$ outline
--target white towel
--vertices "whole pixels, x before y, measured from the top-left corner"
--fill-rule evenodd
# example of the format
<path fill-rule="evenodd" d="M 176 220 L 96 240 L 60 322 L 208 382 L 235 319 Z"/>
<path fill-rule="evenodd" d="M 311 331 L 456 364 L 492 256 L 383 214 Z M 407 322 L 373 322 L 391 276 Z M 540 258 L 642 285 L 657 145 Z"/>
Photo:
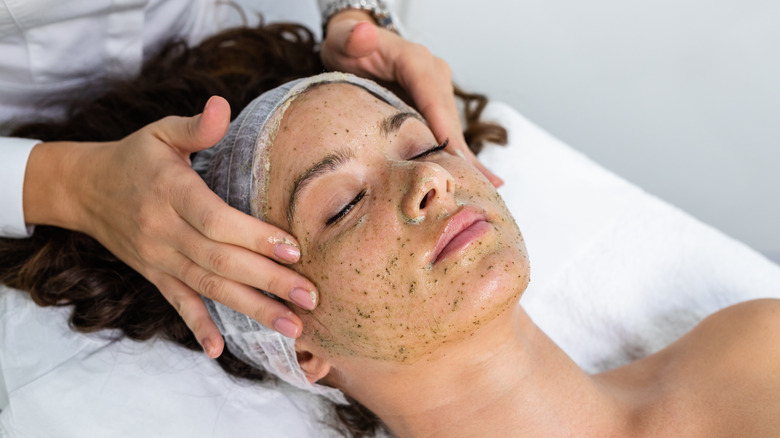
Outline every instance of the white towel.
<path fill-rule="evenodd" d="M 487 108 L 486 117 L 499 120 L 510 129 L 510 147 L 506 150 L 492 145 L 480 158 L 507 181 L 500 191 L 510 207 L 526 240 L 531 262 L 531 283 L 521 302 L 535 322 L 581 366 L 590 372 L 608 369 L 656 351 L 678 338 L 705 316 L 730 304 L 755 298 L 780 297 L 780 267 L 748 247 L 625 181 L 554 138 L 505 105 L 495 103 Z"/>

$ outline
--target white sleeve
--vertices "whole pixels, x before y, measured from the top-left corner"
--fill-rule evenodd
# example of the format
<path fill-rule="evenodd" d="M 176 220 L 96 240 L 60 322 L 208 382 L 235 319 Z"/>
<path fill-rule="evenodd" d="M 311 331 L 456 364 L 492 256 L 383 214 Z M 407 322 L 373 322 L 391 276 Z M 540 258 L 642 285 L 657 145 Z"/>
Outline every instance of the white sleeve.
<path fill-rule="evenodd" d="M 32 148 L 40 142 L 36 140 L 0 137 L 0 237 L 10 237 L 15 238 L 30 237 L 34 228 L 25 224 L 22 199 L 24 178 L 27 162 Z"/>

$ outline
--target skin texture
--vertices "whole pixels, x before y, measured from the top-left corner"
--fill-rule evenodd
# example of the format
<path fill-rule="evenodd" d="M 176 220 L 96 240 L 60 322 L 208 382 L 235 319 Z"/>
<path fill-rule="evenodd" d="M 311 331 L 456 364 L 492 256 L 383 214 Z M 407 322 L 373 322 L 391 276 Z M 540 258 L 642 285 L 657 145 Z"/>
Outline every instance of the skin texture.
<path fill-rule="evenodd" d="M 520 233 L 489 182 L 463 159 L 445 152 L 409 159 L 437 144 L 425 124 L 408 117 L 399 130 L 385 137 L 380 122 L 397 111 L 355 86 L 331 84 L 314 88 L 290 104 L 270 153 L 270 183 L 266 207 L 271 222 L 298 237 L 303 257 L 293 268 L 311 277 L 321 292 L 321 305 L 312 312 L 299 312 L 307 328 L 296 342 L 299 362 L 309 378 L 338 387 L 375 412 L 398 437 L 548 436 L 609 437 L 729 437 L 733 436 L 774 437 L 780 433 L 780 373 L 780 300 L 760 300 L 737 305 L 714 314 L 676 343 L 644 359 L 600 375 L 588 376 L 535 325 L 517 302 L 528 283 L 529 265 Z M 456 252 L 430 265 L 431 252 L 446 222 L 463 209 L 484 212 L 489 229 Z M 288 205 L 297 180 L 324 157 L 337 152 L 352 157 L 332 171 L 308 182 L 297 194 L 294 211 L 288 216 Z M 326 222 L 352 203 L 352 209 L 329 227 Z"/>
<path fill-rule="evenodd" d="M 221 355 L 224 342 L 199 296 L 203 295 L 224 304 L 289 337 L 298 337 L 303 330 L 301 319 L 282 304 L 256 291 L 258 287 L 307 310 L 317 305 L 317 291 L 311 281 L 284 265 L 299 260 L 298 242 L 288 234 L 229 207 L 212 193 L 190 166 L 188 155 L 215 145 L 227 130 L 231 110 L 225 100 L 214 96 L 201 115 L 190 117 L 169 117 L 149 125 L 120 141 L 101 143 L 58 142 L 37 144 L 30 155 L 24 181 L 24 213 L 27 224 L 52 225 L 87 233 L 155 285 L 181 316 L 211 358 Z M 393 33 L 377 28 L 365 11 L 347 10 L 332 17 L 321 54 L 326 65 L 331 69 L 350 72 L 367 77 L 398 82 L 407 89 L 441 138 L 452 134 L 451 150 L 461 150 L 498 185 L 502 182 L 483 167 L 465 146 L 454 100 L 449 66 L 422 46 L 407 41 Z"/>
<path fill-rule="evenodd" d="M 454 153 L 460 153 L 487 177 L 495 187 L 500 187 L 504 182 L 478 161 L 476 156 L 468 147 L 462 134 L 460 115 L 455 104 L 450 66 L 444 60 L 433 55 L 425 46 L 405 40 L 397 34 L 374 25 L 370 16 L 365 10 L 346 10 L 333 17 L 327 25 L 327 37 L 321 53 L 323 64 L 328 68 L 350 72 L 361 76 L 400 84 L 409 94 L 429 124 L 434 135 L 439 142 L 450 139 L 447 149 Z"/>
<path fill-rule="evenodd" d="M 438 145 L 428 126 L 414 116 L 405 119 L 398 130 L 388 134 L 381 129 L 383 121 L 400 112 L 362 89 L 348 84 L 327 84 L 316 87 L 293 101 L 285 114 L 271 151 L 267 213 L 269 222 L 298 236 L 303 257 L 292 267 L 314 281 L 321 294 L 320 306 L 312 312 L 299 312 L 305 327 L 304 336 L 330 354 L 360 357 L 393 362 L 415 362 L 433 353 L 442 345 L 471 335 L 475 329 L 514 306 L 528 281 L 528 261 L 520 232 L 492 184 L 469 162 L 444 150 L 417 159 L 412 158 Z M 464 208 L 484 215 L 490 227 L 460 251 L 431 264 L 432 253 L 447 222 Z M 318 162 L 335 151 L 351 157 L 347 163 L 330 172 L 309 181 L 297 194 L 292 221 L 288 223 L 288 207 L 296 180 Z M 328 226 L 327 221 L 365 190 L 365 196 L 340 220 Z M 512 288 L 498 287 L 510 282 L 518 285 Z"/>

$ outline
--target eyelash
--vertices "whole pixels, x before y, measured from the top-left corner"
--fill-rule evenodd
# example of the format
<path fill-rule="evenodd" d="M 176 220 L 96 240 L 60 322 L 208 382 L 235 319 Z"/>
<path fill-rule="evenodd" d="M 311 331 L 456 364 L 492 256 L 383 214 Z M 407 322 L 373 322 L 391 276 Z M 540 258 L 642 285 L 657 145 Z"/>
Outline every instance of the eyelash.
<path fill-rule="evenodd" d="M 449 138 L 446 138 L 443 143 L 423 152 L 420 154 L 411 158 L 411 160 L 419 159 L 431 154 L 438 152 L 445 149 L 447 146 L 449 142 Z"/>
<path fill-rule="evenodd" d="M 358 195 L 337 213 L 326 221 L 326 227 L 336 223 L 349 213 L 366 195 L 368 193 L 364 188 Z M 444 150 L 447 146 L 449 142 L 449 137 L 443 143 L 425 151 L 409 159 L 412 160 L 419 159 L 434 153 Z"/>
<path fill-rule="evenodd" d="M 334 216 L 327 220 L 326 225 L 329 226 L 337 222 L 349 213 L 356 204 L 366 196 L 366 190 L 364 189 L 348 204 L 343 208 Z"/>

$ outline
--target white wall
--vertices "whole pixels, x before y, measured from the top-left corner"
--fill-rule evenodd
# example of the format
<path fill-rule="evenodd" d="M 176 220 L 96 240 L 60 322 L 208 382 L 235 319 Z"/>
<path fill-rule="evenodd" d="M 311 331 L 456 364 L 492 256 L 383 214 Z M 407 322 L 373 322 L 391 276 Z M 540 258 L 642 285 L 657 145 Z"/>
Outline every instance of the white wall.
<path fill-rule="evenodd" d="M 652 2 L 553 0 L 394 0 L 395 7 L 405 27 L 407 37 L 424 44 L 451 64 L 456 81 L 466 88 L 512 104 L 533 121 L 621 176 L 780 261 L 780 14 L 780 3 L 776 0 L 660 0 Z M 315 0 L 237 0 L 243 4 L 264 12 L 270 20 L 301 20 L 318 31 L 319 21 Z"/>
<path fill-rule="evenodd" d="M 551 0 L 399 0 L 398 8 L 409 38 L 423 43 L 451 64 L 457 83 L 511 104 L 532 120 L 618 174 L 770 256 L 780 257 L 780 72 L 780 2 L 773 0 L 658 0 L 654 2 Z"/>

